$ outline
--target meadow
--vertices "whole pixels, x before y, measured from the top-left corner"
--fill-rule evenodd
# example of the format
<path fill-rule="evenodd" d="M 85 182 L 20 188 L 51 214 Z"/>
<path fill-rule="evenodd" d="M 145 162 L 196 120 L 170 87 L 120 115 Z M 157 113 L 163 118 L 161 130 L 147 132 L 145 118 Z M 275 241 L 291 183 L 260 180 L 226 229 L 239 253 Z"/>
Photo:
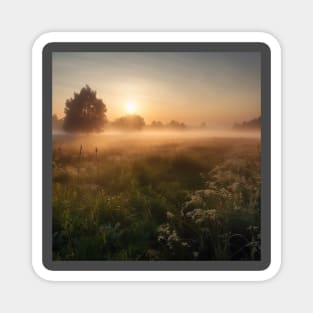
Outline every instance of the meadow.
<path fill-rule="evenodd" d="M 205 132 L 182 131 L 178 132 L 137 132 L 107 132 L 97 135 L 77 135 L 53 134 L 53 260 L 260 260 L 260 138 L 256 136 L 214 136 Z"/>

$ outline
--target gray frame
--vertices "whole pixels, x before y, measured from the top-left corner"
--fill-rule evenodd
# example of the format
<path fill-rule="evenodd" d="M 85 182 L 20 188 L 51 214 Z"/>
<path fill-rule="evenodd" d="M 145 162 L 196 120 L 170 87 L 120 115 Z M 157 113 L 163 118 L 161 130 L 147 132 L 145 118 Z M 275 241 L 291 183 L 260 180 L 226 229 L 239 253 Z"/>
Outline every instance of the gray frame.
<path fill-rule="evenodd" d="M 243 270 L 248 271 L 265 270 L 270 264 L 271 256 L 270 235 L 271 223 L 271 155 L 271 118 L 270 114 L 271 100 L 271 50 L 266 44 L 257 42 L 253 43 L 242 42 L 208 43 L 132 43 L 75 42 L 67 43 L 60 43 L 56 42 L 47 44 L 43 50 L 43 83 L 42 87 L 43 95 L 42 101 L 43 105 L 43 149 L 42 153 L 43 161 L 42 194 L 43 192 L 42 221 L 43 231 L 42 235 L 43 243 L 42 249 L 43 253 L 42 257 L 43 265 L 49 270 L 73 270 L 96 271 L 111 270 L 109 271 L 138 270 L 146 271 L 151 270 L 182 270 L 187 271 L 203 270 L 216 271 Z M 51 117 L 52 113 L 52 52 L 115 52 L 243 52 L 261 52 L 261 58 L 261 261 L 255 261 L 128 261 L 53 261 L 52 254 L 52 127 Z"/>

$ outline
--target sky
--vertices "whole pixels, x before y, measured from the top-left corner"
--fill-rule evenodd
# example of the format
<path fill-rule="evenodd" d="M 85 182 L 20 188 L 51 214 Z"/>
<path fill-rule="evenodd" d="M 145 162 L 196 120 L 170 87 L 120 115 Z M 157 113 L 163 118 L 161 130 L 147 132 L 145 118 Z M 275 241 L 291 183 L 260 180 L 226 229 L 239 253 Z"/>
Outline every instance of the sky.
<path fill-rule="evenodd" d="M 166 123 L 172 120 L 176 120 L 191 125 L 198 125 L 203 122 L 214 128 L 231 127 L 234 123 L 252 119 L 260 116 L 261 104 L 261 55 L 257 52 L 112 52 L 54 52 L 52 67 L 52 90 L 53 114 L 57 114 L 59 118 L 64 116 L 64 108 L 66 99 L 73 97 L 73 92 L 79 92 L 81 88 L 87 84 L 93 89 L 97 91 L 97 97 L 102 99 L 106 105 L 108 119 L 112 120 L 130 113 L 141 115 L 147 123 L 156 120 Z"/>

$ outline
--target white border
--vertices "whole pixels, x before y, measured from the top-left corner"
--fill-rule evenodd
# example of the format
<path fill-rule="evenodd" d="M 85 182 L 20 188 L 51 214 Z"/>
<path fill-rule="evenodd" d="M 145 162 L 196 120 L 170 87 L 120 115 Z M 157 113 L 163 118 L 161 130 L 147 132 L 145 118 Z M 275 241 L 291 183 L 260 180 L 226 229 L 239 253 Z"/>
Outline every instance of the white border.
<path fill-rule="evenodd" d="M 32 264 L 35 271 L 41 278 L 53 281 L 263 281 L 271 278 L 278 273 L 281 261 L 281 141 L 281 50 L 278 41 L 270 34 L 259 32 L 124 32 L 66 32 L 58 33 L 54 32 L 41 35 L 34 43 L 32 51 Z M 259 42 L 267 44 L 271 51 L 271 265 L 263 271 L 52 271 L 45 268 L 42 263 L 42 51 L 45 45 L 52 42 Z"/>

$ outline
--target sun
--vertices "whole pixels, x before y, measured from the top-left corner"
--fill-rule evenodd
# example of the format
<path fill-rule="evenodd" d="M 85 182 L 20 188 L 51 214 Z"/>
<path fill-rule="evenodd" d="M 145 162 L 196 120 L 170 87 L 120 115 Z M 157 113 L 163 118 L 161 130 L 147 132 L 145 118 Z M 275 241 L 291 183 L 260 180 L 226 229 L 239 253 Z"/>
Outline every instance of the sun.
<path fill-rule="evenodd" d="M 129 114 L 134 114 L 136 111 L 136 103 L 132 102 L 127 102 L 126 105 L 126 112 Z"/>

